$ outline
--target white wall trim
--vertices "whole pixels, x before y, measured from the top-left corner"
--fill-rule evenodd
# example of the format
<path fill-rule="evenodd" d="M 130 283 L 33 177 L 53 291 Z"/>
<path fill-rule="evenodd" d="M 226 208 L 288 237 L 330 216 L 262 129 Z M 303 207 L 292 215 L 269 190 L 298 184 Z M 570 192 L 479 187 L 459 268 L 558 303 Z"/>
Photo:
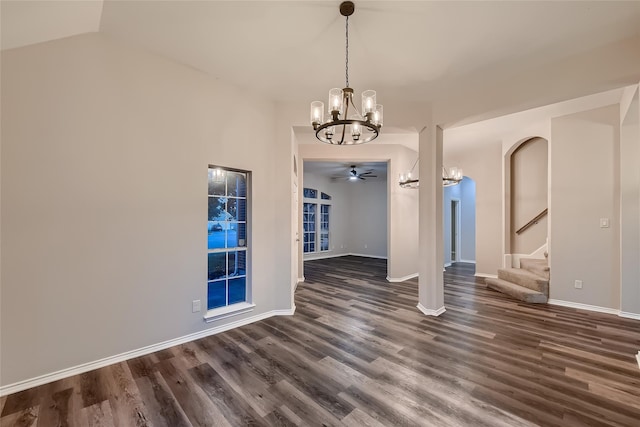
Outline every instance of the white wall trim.
<path fill-rule="evenodd" d="M 638 313 L 633 313 L 620 311 L 619 316 L 625 318 L 640 320 L 640 314 Z"/>
<path fill-rule="evenodd" d="M 561 300 L 553 299 L 549 299 L 548 302 L 549 304 L 567 307 L 585 310 L 604 313 L 617 315 L 621 314 L 619 310 L 610 308 L 591 305 L 573 302 Z"/>
<path fill-rule="evenodd" d="M 476 264 L 476 261 L 474 260 L 460 260 L 457 262 L 468 263 Z"/>
<path fill-rule="evenodd" d="M 323 252 L 317 252 L 304 254 L 303 257 L 304 261 L 311 260 L 315 260 L 332 258 L 346 256 L 351 254 L 345 253 L 329 253 L 332 251 L 325 251 Z"/>
<path fill-rule="evenodd" d="M 305 282 L 305 278 L 303 275 L 301 278 L 300 276 L 297 280 L 297 281 L 296 285 L 300 283 Z"/>
<path fill-rule="evenodd" d="M 4 396 L 55 381 L 76 375 L 141 356 L 188 342 L 226 331 L 275 316 L 286 315 L 293 315 L 296 308 L 294 305 L 291 309 L 274 310 L 225 324 L 187 335 L 140 348 L 79 365 L 0 387 L 0 396 Z"/>
<path fill-rule="evenodd" d="M 417 308 L 424 314 L 430 316 L 438 316 L 444 313 L 446 310 L 445 306 L 443 306 L 435 310 L 428 309 L 425 307 L 420 303 L 418 303 Z"/>
<path fill-rule="evenodd" d="M 418 277 L 419 273 L 415 273 L 403 277 L 395 278 L 394 278 L 387 276 L 386 279 L 389 282 L 395 283 L 398 282 L 402 282 L 413 278 Z"/>
<path fill-rule="evenodd" d="M 304 256 L 304 261 L 308 261 L 333 258 L 348 256 L 355 256 L 371 258 L 380 259 L 389 259 L 385 256 L 381 256 L 365 254 L 353 253 L 341 253 L 337 254 L 316 255 L 310 254 Z"/>
<path fill-rule="evenodd" d="M 474 275 L 475 277 L 490 278 L 498 278 L 498 276 L 497 275 L 481 273 L 475 273 Z"/>
<path fill-rule="evenodd" d="M 347 256 L 355 256 L 371 258 L 380 259 L 385 259 L 386 261 L 387 257 L 385 256 L 381 256 L 366 254 L 352 253 L 348 253 Z"/>
<path fill-rule="evenodd" d="M 452 264 L 452 262 L 447 262 L 449 263 L 445 263 L 444 265 L 445 269 L 446 267 L 450 267 Z"/>

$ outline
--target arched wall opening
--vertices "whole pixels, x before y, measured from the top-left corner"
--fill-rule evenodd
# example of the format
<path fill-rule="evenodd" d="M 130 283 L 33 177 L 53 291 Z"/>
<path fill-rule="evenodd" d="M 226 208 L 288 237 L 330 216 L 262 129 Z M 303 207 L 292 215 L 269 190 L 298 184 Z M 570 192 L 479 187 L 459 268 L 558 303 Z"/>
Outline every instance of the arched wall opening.
<path fill-rule="evenodd" d="M 509 267 L 519 267 L 519 258 L 526 255 L 537 257 L 537 253 L 546 251 L 548 232 L 548 205 L 549 145 L 547 139 L 537 136 L 522 139 L 512 146 L 504 155 L 504 205 L 503 219 L 504 229 L 504 266 Z"/>

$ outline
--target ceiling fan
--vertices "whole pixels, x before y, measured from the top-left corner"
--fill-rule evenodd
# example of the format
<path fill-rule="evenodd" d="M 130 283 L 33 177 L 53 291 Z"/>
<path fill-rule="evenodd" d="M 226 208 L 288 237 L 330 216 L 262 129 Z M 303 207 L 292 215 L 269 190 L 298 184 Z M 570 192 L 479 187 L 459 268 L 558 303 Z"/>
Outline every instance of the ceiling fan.
<path fill-rule="evenodd" d="M 360 173 L 356 170 L 356 165 L 350 165 L 351 170 L 348 171 L 348 175 L 346 179 L 350 180 L 355 181 L 359 179 L 364 180 L 366 180 L 366 178 L 375 178 L 378 176 L 376 175 L 371 175 L 374 173 L 373 169 L 368 170 Z M 339 177 L 335 177 L 338 178 L 344 178 L 341 176 Z"/>

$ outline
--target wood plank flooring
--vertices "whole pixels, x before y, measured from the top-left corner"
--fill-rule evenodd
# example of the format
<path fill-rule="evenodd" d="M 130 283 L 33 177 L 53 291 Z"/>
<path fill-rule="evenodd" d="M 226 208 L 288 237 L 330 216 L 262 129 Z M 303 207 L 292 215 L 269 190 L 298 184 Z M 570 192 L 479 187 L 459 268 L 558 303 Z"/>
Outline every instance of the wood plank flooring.
<path fill-rule="evenodd" d="M 640 426 L 640 372 L 633 356 L 640 348 L 640 321 L 543 304 L 526 305 L 486 288 L 473 274 L 473 265 L 458 263 L 445 272 L 445 302 L 447 311 L 438 318 L 423 316 L 417 309 L 417 279 L 393 284 L 386 282 L 386 261 L 354 257 L 312 261 L 305 263 L 305 281 L 296 290 L 296 315 L 289 317 L 278 317 L 4 397 L 0 400 L 1 426 L 13 426 L 359 426 Z"/>

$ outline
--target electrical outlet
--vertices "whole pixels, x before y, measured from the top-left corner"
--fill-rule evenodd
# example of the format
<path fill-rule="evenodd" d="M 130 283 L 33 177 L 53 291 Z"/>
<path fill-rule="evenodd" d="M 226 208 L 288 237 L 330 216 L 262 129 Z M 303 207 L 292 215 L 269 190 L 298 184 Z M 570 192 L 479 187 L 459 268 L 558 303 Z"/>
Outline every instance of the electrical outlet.
<path fill-rule="evenodd" d="M 574 285 L 575 288 L 578 289 L 582 289 L 583 285 L 583 284 L 582 280 L 575 280 Z"/>
<path fill-rule="evenodd" d="M 193 300 L 192 303 L 192 311 L 193 313 L 200 312 L 201 310 L 201 300 Z"/>
<path fill-rule="evenodd" d="M 609 228 L 610 225 L 609 218 L 600 218 L 600 228 Z"/>

